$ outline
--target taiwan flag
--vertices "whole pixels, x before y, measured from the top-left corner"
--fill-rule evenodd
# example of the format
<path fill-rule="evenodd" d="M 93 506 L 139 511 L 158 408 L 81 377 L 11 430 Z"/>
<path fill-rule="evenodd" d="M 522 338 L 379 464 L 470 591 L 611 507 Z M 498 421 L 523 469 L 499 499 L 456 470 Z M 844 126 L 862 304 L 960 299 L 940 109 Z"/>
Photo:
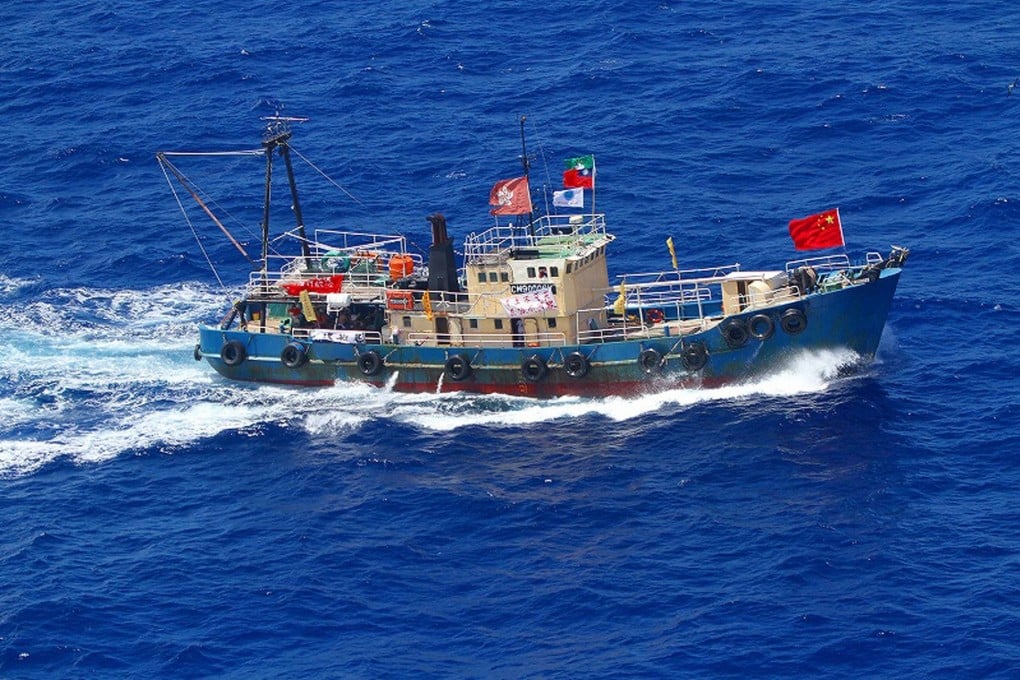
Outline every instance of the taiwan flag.
<path fill-rule="evenodd" d="M 789 225 L 789 232 L 796 250 L 811 250 L 837 247 L 845 245 L 838 208 L 821 213 L 798 219 L 790 220 Z"/>
<path fill-rule="evenodd" d="M 567 159 L 566 164 L 567 169 L 563 175 L 563 186 L 567 188 L 585 188 L 594 189 L 594 184 L 595 168 L 593 155 L 589 154 L 584 156 Z"/>
<path fill-rule="evenodd" d="M 493 215 L 518 215 L 532 213 L 532 203 L 530 197 L 530 191 L 527 176 L 502 180 L 496 183 L 490 193 L 490 204 L 493 208 L 489 211 Z"/>

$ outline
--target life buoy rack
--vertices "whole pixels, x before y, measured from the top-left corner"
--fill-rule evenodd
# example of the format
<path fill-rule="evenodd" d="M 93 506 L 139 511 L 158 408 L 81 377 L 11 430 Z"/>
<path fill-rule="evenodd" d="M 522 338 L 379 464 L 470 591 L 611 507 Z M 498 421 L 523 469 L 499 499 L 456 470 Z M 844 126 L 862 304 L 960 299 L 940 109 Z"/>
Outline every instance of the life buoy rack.
<path fill-rule="evenodd" d="M 775 323 L 770 315 L 763 313 L 759 313 L 751 317 L 748 322 L 748 329 L 751 335 L 757 339 L 763 341 L 773 336 L 775 329 Z"/>
<path fill-rule="evenodd" d="M 647 323 L 654 325 L 662 322 L 665 318 L 663 310 L 654 307 L 646 312 L 645 316 Z"/>
<path fill-rule="evenodd" d="M 693 372 L 699 371 L 707 364 L 709 356 L 708 351 L 704 343 L 699 341 L 692 341 L 684 346 L 681 352 L 681 362 L 688 371 Z"/>
<path fill-rule="evenodd" d="M 382 359 L 378 352 L 371 350 L 358 355 L 357 363 L 358 367 L 362 374 L 370 377 L 378 374 L 382 367 Z"/>
<path fill-rule="evenodd" d="M 545 361 L 537 355 L 533 355 L 522 362 L 521 367 L 521 371 L 526 381 L 534 383 L 543 379 L 548 374 L 548 367 Z"/>
<path fill-rule="evenodd" d="M 244 345 L 240 341 L 232 340 L 225 343 L 221 349 L 220 357 L 224 364 L 230 367 L 234 367 L 240 365 L 247 357 L 247 353 Z"/>
<path fill-rule="evenodd" d="M 796 308 L 790 308 L 783 313 L 780 319 L 780 324 L 784 332 L 791 335 L 795 335 L 805 331 L 807 324 L 807 317 L 803 310 Z"/>
<path fill-rule="evenodd" d="M 413 292 L 409 290 L 389 290 L 386 294 L 387 308 L 391 310 L 404 311 L 410 311 L 414 309 L 414 301 Z"/>
<path fill-rule="evenodd" d="M 749 334 L 747 326 L 743 320 L 732 318 L 725 321 L 720 327 L 720 331 L 727 345 L 731 348 L 736 349 L 745 345 L 749 338 Z"/>
<path fill-rule="evenodd" d="M 201 361 L 203 357 L 201 350 L 201 344 L 196 344 L 193 352 L 193 356 L 196 361 Z"/>
<path fill-rule="evenodd" d="M 301 367 L 308 361 L 307 351 L 303 345 L 297 342 L 290 342 L 284 348 L 281 353 L 281 361 L 287 368 L 294 369 Z"/>
<path fill-rule="evenodd" d="M 590 363 L 587 357 L 582 352 L 573 352 L 564 359 L 563 367 L 568 376 L 577 379 L 585 377 L 590 369 Z"/>
<path fill-rule="evenodd" d="M 646 348 L 639 353 L 638 362 L 643 371 L 647 374 L 652 374 L 661 370 L 664 363 L 663 354 L 656 349 L 652 348 Z"/>
<path fill-rule="evenodd" d="M 459 382 L 467 379 L 472 374 L 472 369 L 469 359 L 465 356 L 460 354 L 456 354 L 449 357 L 445 363 L 444 368 L 444 372 L 454 381 Z"/>

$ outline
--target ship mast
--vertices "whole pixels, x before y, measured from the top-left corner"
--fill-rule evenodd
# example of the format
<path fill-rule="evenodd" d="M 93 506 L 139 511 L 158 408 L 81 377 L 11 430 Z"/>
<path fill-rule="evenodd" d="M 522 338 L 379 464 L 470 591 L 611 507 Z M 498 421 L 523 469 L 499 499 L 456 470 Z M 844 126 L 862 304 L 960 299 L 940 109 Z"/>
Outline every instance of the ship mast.
<path fill-rule="evenodd" d="M 277 115 L 263 119 L 268 121 L 265 138 L 262 143 L 267 158 L 264 205 L 262 229 L 263 256 L 263 272 L 267 270 L 268 264 L 269 224 L 273 154 L 277 149 L 284 160 L 299 239 L 301 243 L 302 253 L 307 268 L 311 258 L 310 249 L 306 235 L 290 153 L 289 141 L 292 135 L 289 125 L 292 121 L 303 122 L 306 118 L 285 117 Z"/>
<path fill-rule="evenodd" d="M 525 186 L 528 186 L 530 191 L 530 183 L 529 176 L 530 164 L 526 150 L 525 133 L 524 129 L 525 127 L 526 115 L 520 115 L 520 129 L 522 149 L 522 162 L 525 180 Z M 529 213 L 529 220 L 528 225 L 529 231 L 529 235 L 533 240 L 535 236 L 534 229 L 534 214 L 533 209 Z M 529 206 L 531 202 L 529 196 Z"/>
<path fill-rule="evenodd" d="M 298 234 L 306 267 L 309 266 L 311 256 L 299 202 L 296 184 L 289 152 L 289 141 L 292 135 L 288 124 L 293 121 L 302 121 L 307 119 L 277 116 L 263 118 L 268 121 L 262 144 L 266 158 L 266 168 L 262 228 L 262 261 L 261 278 L 263 287 L 268 287 L 269 229 L 271 198 L 273 156 L 277 149 L 284 160 L 292 199 L 293 209 L 296 217 Z M 266 302 L 260 304 L 260 332 L 265 332 Z"/>

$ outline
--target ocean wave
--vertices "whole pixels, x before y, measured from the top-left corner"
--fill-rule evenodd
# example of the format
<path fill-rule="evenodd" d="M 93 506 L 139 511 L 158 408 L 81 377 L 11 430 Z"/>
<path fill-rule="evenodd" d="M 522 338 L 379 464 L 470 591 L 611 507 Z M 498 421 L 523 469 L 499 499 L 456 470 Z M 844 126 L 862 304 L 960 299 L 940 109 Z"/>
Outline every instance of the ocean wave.
<path fill-rule="evenodd" d="M 217 377 L 206 364 L 193 362 L 187 338 L 136 340 L 119 337 L 102 340 L 56 339 L 22 335 L 19 343 L 5 351 L 2 372 L 15 387 L 0 403 L 0 477 L 24 475 L 61 458 L 83 465 L 102 462 L 128 452 L 170 451 L 228 432 L 270 424 L 302 430 L 315 439 L 356 433 L 369 422 L 389 421 L 425 431 L 448 432 L 473 427 L 514 428 L 595 417 L 614 422 L 632 421 L 656 412 L 690 408 L 703 403 L 749 401 L 824 391 L 844 366 L 856 359 L 851 352 L 817 352 L 798 356 L 779 372 L 752 382 L 713 389 L 674 389 L 628 398 L 587 399 L 570 397 L 545 401 L 501 395 L 402 393 L 353 382 L 320 389 L 238 385 Z"/>

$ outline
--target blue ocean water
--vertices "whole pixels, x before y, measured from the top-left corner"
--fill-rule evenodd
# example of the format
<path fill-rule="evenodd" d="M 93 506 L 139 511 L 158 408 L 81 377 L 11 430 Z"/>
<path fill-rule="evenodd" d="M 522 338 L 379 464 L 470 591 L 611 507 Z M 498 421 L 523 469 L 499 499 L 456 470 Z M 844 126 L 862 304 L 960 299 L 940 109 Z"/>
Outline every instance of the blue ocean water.
<path fill-rule="evenodd" d="M 582 7 L 525 2 L 277 3 L 194 0 L 30 3 L 17 0 L 1 6 L 0 109 L 7 130 L 0 177 L 0 303 L 0 674 L 4 677 L 1016 677 L 1020 669 L 1020 552 L 1018 386 L 1020 163 L 1016 153 L 1020 8 L 975 0 L 935 8 L 924 2 L 591 2 Z M 267 114 L 308 116 L 294 145 L 358 199 L 309 187 L 301 202 L 309 225 L 426 234 L 425 215 L 442 210 L 455 237 L 486 226 L 488 188 L 519 171 L 519 117 L 524 114 L 534 176 L 553 183 L 565 156 L 596 154 L 600 204 L 617 239 L 609 256 L 616 272 L 665 268 L 664 237 L 673 236 L 683 266 L 772 265 L 796 257 L 785 230 L 788 219 L 839 206 L 851 254 L 902 244 L 912 249 L 876 362 L 861 374 L 839 377 L 840 355 L 807 356 L 765 381 L 715 390 L 679 390 L 633 399 L 535 401 L 502 397 L 397 394 L 356 385 L 306 390 L 229 384 L 191 357 L 197 323 L 218 318 L 245 275 L 238 266 L 220 286 L 183 220 L 153 156 L 157 150 L 252 148 Z M 261 199 L 259 161 L 235 160 L 205 174 L 243 228 L 257 227 Z M 232 248 L 206 223 L 203 243 L 217 263 L 231 262 Z"/>

